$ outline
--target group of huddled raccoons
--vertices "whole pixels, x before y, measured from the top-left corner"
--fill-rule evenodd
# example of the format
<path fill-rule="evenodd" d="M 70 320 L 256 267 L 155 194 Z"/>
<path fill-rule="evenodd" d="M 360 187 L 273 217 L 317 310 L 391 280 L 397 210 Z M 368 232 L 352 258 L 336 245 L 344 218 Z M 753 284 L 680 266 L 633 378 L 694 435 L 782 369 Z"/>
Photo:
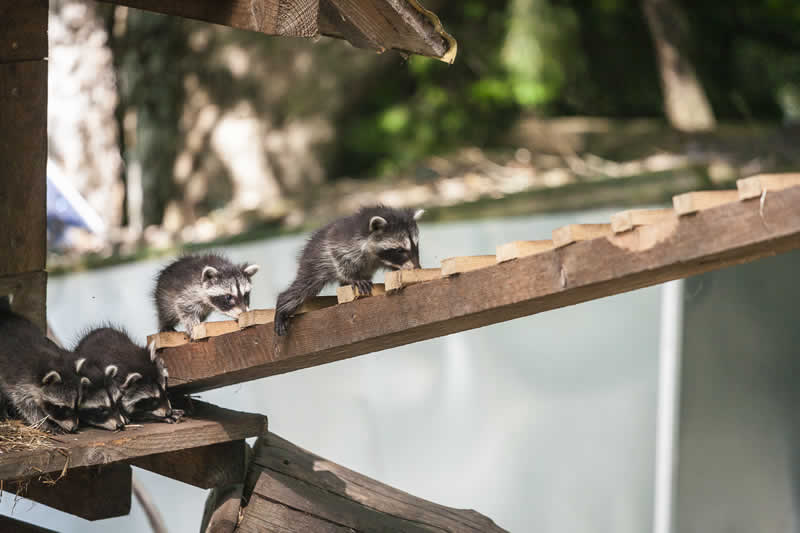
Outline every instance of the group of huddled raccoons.
<path fill-rule="evenodd" d="M 166 391 L 168 371 L 151 343 L 147 348 L 138 345 L 122 330 L 108 325 L 89 330 L 70 351 L 60 347 L 41 333 L 36 325 L 11 311 L 7 304 L 0 313 L 0 393 L 6 414 L 20 417 L 29 424 L 52 433 L 73 432 L 82 424 L 111 430 L 122 429 L 131 421 L 156 420 L 172 423 L 183 417 L 183 411 L 172 408 Z M 318 294 L 327 284 L 354 285 L 362 292 L 371 291 L 373 274 L 379 269 L 419 269 L 419 234 L 417 222 L 424 211 L 379 206 L 361 208 L 355 214 L 335 220 L 312 234 L 299 257 L 297 275 L 290 287 L 278 295 L 274 324 L 276 336 L 286 336 L 290 318 L 305 301 Z M 160 331 L 170 331 L 180 324 L 189 333 L 214 310 L 234 318 L 249 309 L 251 280 L 260 266 L 248 263 L 237 265 L 219 254 L 185 255 L 171 263 L 158 274 L 154 295 Z"/>

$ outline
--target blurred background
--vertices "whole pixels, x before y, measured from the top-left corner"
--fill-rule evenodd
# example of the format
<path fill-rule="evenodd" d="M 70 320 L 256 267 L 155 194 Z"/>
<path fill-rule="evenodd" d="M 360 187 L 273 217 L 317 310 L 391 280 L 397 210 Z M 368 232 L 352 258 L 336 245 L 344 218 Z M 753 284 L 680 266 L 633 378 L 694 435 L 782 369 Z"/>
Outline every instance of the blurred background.
<path fill-rule="evenodd" d="M 669 0 L 425 0 L 459 44 L 454 65 L 422 57 L 355 49 L 343 41 L 278 38 L 82 0 L 50 0 L 48 214 L 49 259 L 48 314 L 56 334 L 70 344 L 84 326 L 106 320 L 125 325 L 140 342 L 157 328 L 149 297 L 155 273 L 179 250 L 212 247 L 260 265 L 252 306 L 268 308 L 294 275 L 295 256 L 310 228 L 372 202 L 427 208 L 421 241 L 423 266 L 436 266 L 445 256 L 485 254 L 511 240 L 549 238 L 551 229 L 573 222 L 604 222 L 619 207 L 660 205 L 684 190 L 733 187 L 736 179 L 759 172 L 800 170 L 800 4 L 793 0 L 733 0 L 722 4 Z M 798 531 L 795 395 L 790 380 L 799 337 L 788 321 L 799 257 L 794 254 L 405 347 L 205 393 L 203 398 L 226 407 L 267 414 L 272 431 L 324 457 L 421 497 L 451 506 L 474 508 L 513 532 Z M 198 531 L 205 494 L 198 489 L 136 469 L 135 474 L 153 496 L 171 532 Z M 91 523 L 31 503 L 3 498 L 0 509 L 60 531 L 148 531 L 138 504 L 129 517 Z"/>

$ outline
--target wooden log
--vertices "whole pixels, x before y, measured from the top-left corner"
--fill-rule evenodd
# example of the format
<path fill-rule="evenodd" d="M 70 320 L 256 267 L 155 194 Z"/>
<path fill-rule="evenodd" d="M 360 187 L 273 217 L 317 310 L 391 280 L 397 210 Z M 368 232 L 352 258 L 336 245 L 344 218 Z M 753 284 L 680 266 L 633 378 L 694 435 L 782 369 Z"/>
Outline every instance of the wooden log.
<path fill-rule="evenodd" d="M 555 248 L 560 248 L 576 242 L 601 238 L 612 234 L 611 224 L 570 224 L 553 230 L 552 235 L 553 244 Z"/>
<path fill-rule="evenodd" d="M 437 268 L 426 268 L 424 269 L 400 270 L 387 272 L 385 276 L 384 286 L 386 291 L 390 292 L 402 289 L 404 287 L 441 278 L 441 269 Z"/>
<path fill-rule="evenodd" d="M 684 216 L 729 203 L 737 201 L 739 197 L 737 190 L 715 190 L 711 191 L 698 191 L 690 192 L 679 195 L 673 197 L 673 207 L 678 216 Z"/>
<path fill-rule="evenodd" d="M 162 332 L 150 335 L 147 338 L 148 347 L 151 343 L 155 343 L 155 349 L 158 350 L 164 348 L 180 346 L 189 343 L 191 339 L 185 332 L 172 331 Z"/>
<path fill-rule="evenodd" d="M 437 531 L 447 531 L 456 533 L 505 531 L 488 518 L 474 511 L 445 507 L 408 494 L 313 454 L 269 432 L 267 437 L 258 439 L 254 447 L 249 476 L 256 480 L 240 525 L 241 532 L 273 531 L 292 532 L 316 531 L 342 533 L 350 531 L 369 532 L 402 531 L 411 533 Z"/>
<path fill-rule="evenodd" d="M 218 443 L 206 446 L 147 456 L 135 459 L 130 463 L 136 466 L 179 481 L 204 489 L 216 488 L 243 482 L 245 476 L 246 462 L 246 443 L 242 440 Z"/>
<path fill-rule="evenodd" d="M 226 321 L 208 322 L 204 322 L 194 326 L 192 334 L 193 341 L 217 336 L 239 331 L 239 326 L 237 320 L 224 320 Z"/>
<path fill-rule="evenodd" d="M 448 258 L 441 261 L 441 276 L 446 277 L 488 267 L 496 264 L 496 257 L 493 255 L 483 255 L 479 256 L 465 256 Z"/>
<path fill-rule="evenodd" d="M 47 273 L 42 271 L 0 276 L 0 297 L 10 297 L 12 310 L 17 313 L 27 318 L 39 326 L 44 333 L 47 329 L 45 314 L 46 303 L 45 301 L 46 293 Z"/>
<path fill-rule="evenodd" d="M 9 517 L 8 516 L 0 515 L 0 531 L 18 533 L 58 533 L 54 531 Z"/>
<path fill-rule="evenodd" d="M 740 200 L 746 200 L 760 197 L 764 191 L 776 191 L 795 186 L 800 186 L 800 173 L 782 173 L 780 174 L 763 174 L 737 180 L 737 184 L 738 196 Z"/>
<path fill-rule="evenodd" d="M 5 491 L 91 521 L 128 515 L 131 507 L 131 492 L 132 470 L 128 464 L 117 463 L 109 465 L 78 468 L 67 471 L 62 478 L 54 480 L 32 480 L 19 483 L 12 482 L 5 485 Z"/>
<path fill-rule="evenodd" d="M 554 245 L 552 240 L 535 240 L 533 241 L 515 241 L 499 245 L 496 249 L 496 262 L 499 263 L 552 250 Z"/>
<path fill-rule="evenodd" d="M 234 533 L 239 523 L 239 518 L 242 511 L 241 507 L 244 485 L 241 483 L 222 488 L 214 489 L 210 492 L 206 500 L 203 517 L 200 530 L 203 533 Z"/>
<path fill-rule="evenodd" d="M 644 226 L 616 236 L 573 243 L 568 247 L 506 262 L 445 279 L 407 287 L 392 298 L 365 298 L 345 306 L 336 306 L 294 319 L 289 336 L 276 338 L 269 326 L 257 326 L 232 334 L 161 351 L 170 372 L 170 387 L 181 392 L 197 392 L 326 363 L 559 308 L 782 253 L 800 247 L 800 188 L 791 188 L 771 194 L 770 209 L 760 215 L 758 202 L 736 202 L 656 225 Z"/>
<path fill-rule="evenodd" d="M 337 287 L 337 298 L 339 304 L 351 302 L 361 298 L 364 298 L 374 296 L 384 295 L 386 292 L 384 284 L 374 283 L 369 293 L 362 293 L 355 285 L 349 285 Z"/>
<path fill-rule="evenodd" d="M 662 209 L 642 209 L 628 210 L 616 213 L 611 216 L 611 229 L 615 234 L 630 231 L 636 227 L 654 224 L 661 222 L 665 219 L 676 216 L 675 211 L 669 207 Z"/>
<path fill-rule="evenodd" d="M 48 0 L 1 0 L 0 5 L 0 63 L 19 61 L 38 60 L 47 57 L 48 51 L 47 29 L 48 25 Z"/>
<path fill-rule="evenodd" d="M 145 423 L 138 427 L 129 426 L 124 432 L 112 432 L 100 429 L 85 429 L 76 434 L 59 435 L 48 438 L 49 444 L 0 454 L 0 480 L 17 480 L 78 467 L 100 465 L 122 461 L 128 462 L 139 457 L 199 447 L 257 436 L 265 432 L 267 427 L 266 416 L 244 413 L 221 408 L 194 400 L 192 414 L 184 417 L 180 423 L 172 424 L 157 422 Z"/>

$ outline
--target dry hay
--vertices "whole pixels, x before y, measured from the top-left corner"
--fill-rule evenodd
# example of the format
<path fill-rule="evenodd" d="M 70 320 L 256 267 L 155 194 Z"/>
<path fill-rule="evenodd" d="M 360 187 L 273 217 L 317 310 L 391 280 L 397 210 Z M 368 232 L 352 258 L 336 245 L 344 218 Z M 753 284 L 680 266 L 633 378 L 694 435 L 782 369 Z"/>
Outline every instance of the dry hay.
<path fill-rule="evenodd" d="M 40 450 L 46 448 L 53 448 L 54 444 L 51 436 L 34 426 L 30 426 L 19 420 L 2 420 L 0 423 L 0 454 L 22 451 Z"/>

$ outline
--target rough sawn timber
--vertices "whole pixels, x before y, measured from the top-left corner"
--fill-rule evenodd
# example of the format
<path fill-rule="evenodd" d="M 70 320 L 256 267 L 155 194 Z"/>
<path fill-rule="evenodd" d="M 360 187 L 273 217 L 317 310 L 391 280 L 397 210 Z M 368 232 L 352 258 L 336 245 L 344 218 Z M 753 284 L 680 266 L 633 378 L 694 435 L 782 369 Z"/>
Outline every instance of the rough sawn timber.
<path fill-rule="evenodd" d="M 200 391 L 309 367 L 513 319 L 653 285 L 800 248 L 800 186 L 768 194 L 762 216 L 758 200 L 731 203 L 620 234 L 574 243 L 566 247 L 487 267 L 450 278 L 413 285 L 396 294 L 359 300 L 350 304 L 328 308 L 295 318 L 289 336 L 275 339 L 271 325 L 255 326 L 240 332 L 161 351 L 170 373 L 170 385 L 183 392 Z"/>
<path fill-rule="evenodd" d="M 424 500 L 389 486 L 318 456 L 299 447 L 272 433 L 255 441 L 245 493 L 249 501 L 237 530 L 243 532 L 280 531 L 284 533 L 317 532 L 375 532 L 400 531 L 408 533 L 435 532 L 470 533 L 497 533 L 505 531 L 488 518 L 475 511 L 450 508 Z"/>

